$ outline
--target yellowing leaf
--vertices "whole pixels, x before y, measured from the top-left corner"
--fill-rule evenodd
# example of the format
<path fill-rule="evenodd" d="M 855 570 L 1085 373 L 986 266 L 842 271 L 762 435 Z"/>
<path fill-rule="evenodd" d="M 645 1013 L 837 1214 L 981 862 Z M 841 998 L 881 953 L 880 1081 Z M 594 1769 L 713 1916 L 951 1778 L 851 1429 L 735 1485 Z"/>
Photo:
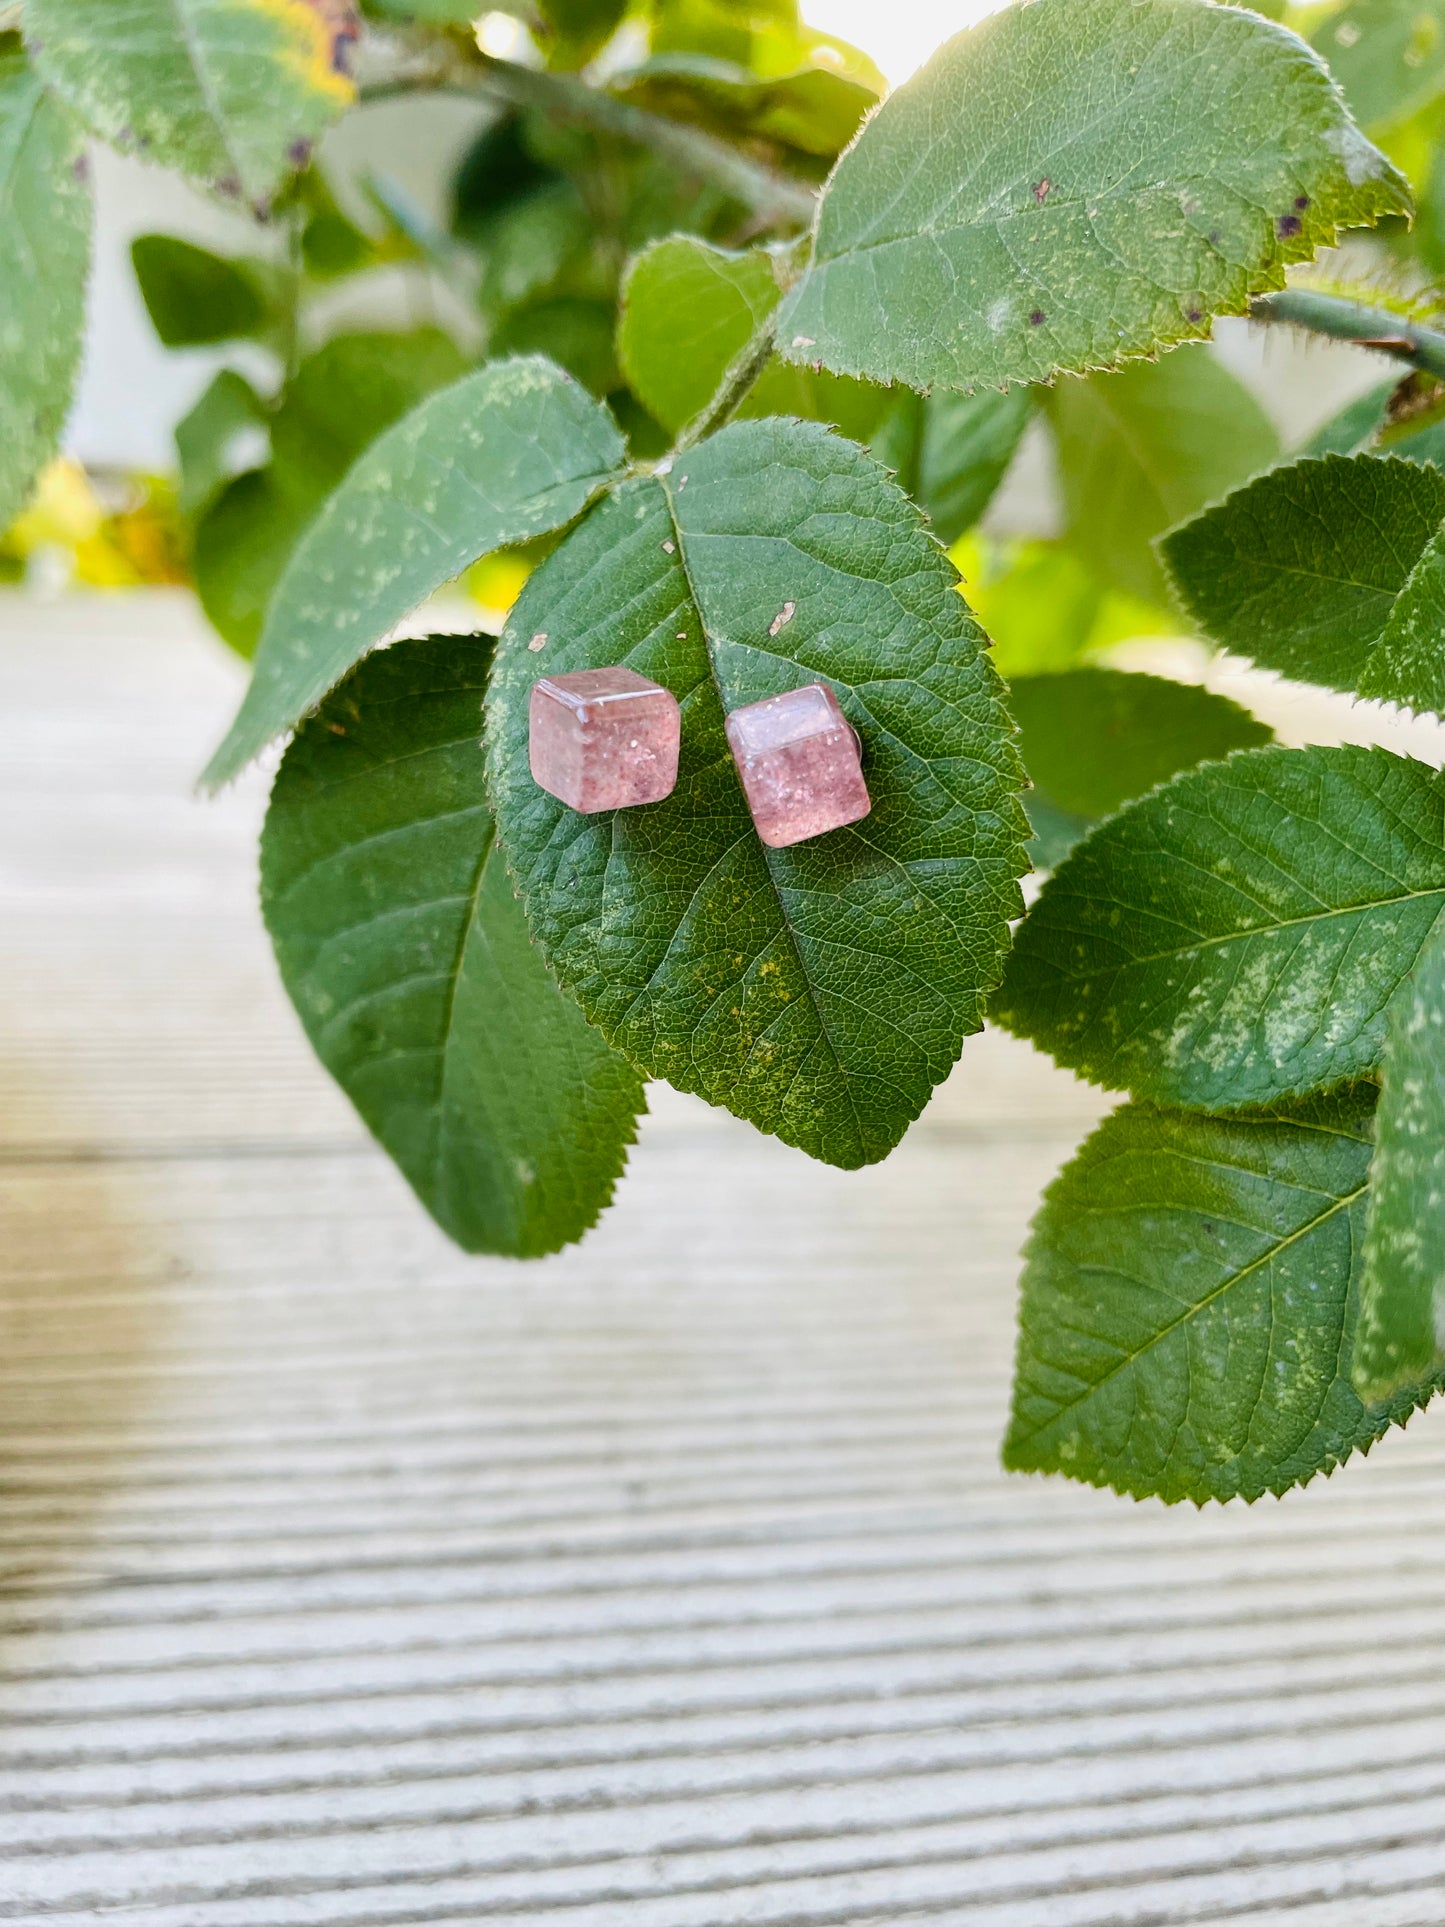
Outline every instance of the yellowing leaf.
<path fill-rule="evenodd" d="M 353 0 L 27 0 L 23 24 L 28 48 L 45 82 L 104 140 L 192 176 L 220 192 L 266 206 L 287 174 L 307 159 L 313 144 L 354 96 L 349 57 L 360 28 Z"/>

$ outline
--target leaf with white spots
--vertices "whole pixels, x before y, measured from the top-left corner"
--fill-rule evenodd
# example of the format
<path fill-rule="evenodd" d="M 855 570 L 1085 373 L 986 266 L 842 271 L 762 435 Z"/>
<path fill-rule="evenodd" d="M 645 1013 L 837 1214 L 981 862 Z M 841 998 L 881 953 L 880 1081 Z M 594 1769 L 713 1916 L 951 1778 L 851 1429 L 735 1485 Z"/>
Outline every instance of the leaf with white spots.
<path fill-rule="evenodd" d="M 299 363 L 275 407 L 263 416 L 272 458 L 262 469 L 248 467 L 211 503 L 195 529 L 192 565 L 196 588 L 207 615 L 226 641 L 243 656 L 255 655 L 270 604 L 290 558 L 317 513 L 363 451 L 428 395 L 465 375 L 467 362 L 448 336 L 438 329 L 337 334 Z"/>
<path fill-rule="evenodd" d="M 1202 1502 L 1283 1492 L 1329 1470 L 1407 1419 L 1439 1383 L 1427 1373 L 1383 1404 L 1364 1405 L 1349 1381 L 1348 1362 L 1359 1313 L 1360 1256 L 1370 1169 L 1372 1091 L 1365 1089 L 1244 1118 L 1206 1117 L 1129 1104 L 1105 1121 L 1050 1188 L 1027 1249 L 1012 1414 L 1003 1459 L 1014 1470 L 1053 1471 L 1135 1496 Z"/>
<path fill-rule="evenodd" d="M 1080 845 L 1046 885 L 1019 933 L 992 1015 L 1092 1081 L 1157 1101 L 1209 1110 L 1267 1104 L 1372 1074 L 1382 1059 L 1388 1009 L 1445 907 L 1445 774 L 1382 750 L 1345 747 L 1248 750 L 1179 778 L 1108 820 Z"/>
<path fill-rule="evenodd" d="M 226 782 L 278 735 L 298 723 L 360 658 L 427 598 L 484 554 L 564 526 L 601 490 L 624 459 L 624 443 L 610 415 L 569 377 L 539 358 L 520 358 L 491 364 L 431 395 L 367 448 L 320 510 L 292 557 L 268 610 L 250 687 L 234 724 L 203 776 L 210 786 Z"/>
<path fill-rule="evenodd" d="M 90 194 L 84 179 L 83 140 L 68 113 L 47 96 L 22 59 L 0 57 L 0 533 L 24 507 L 42 467 L 55 453 L 69 407 L 82 344 L 92 219 Z"/>
<path fill-rule="evenodd" d="M 1354 1381 L 1363 1396 L 1382 1398 L 1405 1384 L 1445 1370 L 1445 923 L 1437 924 L 1393 1007 L 1384 1058 L 1370 1209 L 1365 1245 L 1362 1315 L 1354 1363 Z"/>

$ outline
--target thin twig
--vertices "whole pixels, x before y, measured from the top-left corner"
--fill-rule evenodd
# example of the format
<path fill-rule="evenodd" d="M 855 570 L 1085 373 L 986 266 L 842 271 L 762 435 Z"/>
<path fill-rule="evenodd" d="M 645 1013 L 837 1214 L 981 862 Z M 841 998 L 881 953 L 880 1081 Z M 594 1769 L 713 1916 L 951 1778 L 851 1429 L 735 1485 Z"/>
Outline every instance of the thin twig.
<path fill-rule="evenodd" d="M 1445 334 L 1389 310 L 1318 290 L 1300 287 L 1258 297 L 1251 305 L 1251 318 L 1257 321 L 1290 324 L 1327 337 L 1381 352 L 1441 380 L 1445 380 Z"/>
<path fill-rule="evenodd" d="M 715 136 L 632 105 L 574 75 L 535 69 L 475 52 L 430 72 L 425 71 L 362 88 L 362 98 L 368 101 L 426 90 L 485 96 L 515 106 L 535 107 L 553 119 L 587 127 L 653 150 L 686 173 L 710 181 L 769 222 L 791 228 L 811 223 L 817 196 L 803 184 L 747 156 Z"/>

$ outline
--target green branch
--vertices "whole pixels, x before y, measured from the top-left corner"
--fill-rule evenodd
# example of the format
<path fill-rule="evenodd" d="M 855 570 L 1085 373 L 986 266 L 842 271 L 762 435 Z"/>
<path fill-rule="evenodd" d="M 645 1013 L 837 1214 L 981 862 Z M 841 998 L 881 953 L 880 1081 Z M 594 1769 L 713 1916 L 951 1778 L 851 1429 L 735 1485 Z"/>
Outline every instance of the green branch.
<path fill-rule="evenodd" d="M 1320 335 L 1378 351 L 1441 380 L 1445 380 L 1445 334 L 1386 308 L 1379 308 L 1342 296 L 1301 287 L 1259 297 L 1251 304 L 1251 319 L 1262 322 L 1290 324 Z"/>
<path fill-rule="evenodd" d="M 774 314 L 763 322 L 725 372 L 718 388 L 706 406 L 682 431 L 668 455 L 668 464 L 727 423 L 754 387 L 773 354 L 776 336 L 776 318 Z"/>
<path fill-rule="evenodd" d="M 716 136 L 634 106 L 570 74 L 535 69 L 469 50 L 463 57 L 448 60 L 444 65 L 362 89 L 364 99 L 370 100 L 426 90 L 485 96 L 511 106 L 535 108 L 552 120 L 591 129 L 652 150 L 689 175 L 712 182 L 768 223 L 793 228 L 811 224 L 817 197 L 807 186 L 749 157 Z"/>

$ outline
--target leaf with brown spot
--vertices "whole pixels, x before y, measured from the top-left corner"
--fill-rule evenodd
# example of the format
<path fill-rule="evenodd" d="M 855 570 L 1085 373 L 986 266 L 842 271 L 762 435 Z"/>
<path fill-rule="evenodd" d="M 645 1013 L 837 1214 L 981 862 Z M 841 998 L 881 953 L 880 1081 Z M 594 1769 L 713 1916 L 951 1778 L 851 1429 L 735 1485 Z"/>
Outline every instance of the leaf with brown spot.
<path fill-rule="evenodd" d="M 1005 8 L 950 41 L 876 112 L 840 162 L 822 198 L 811 265 L 779 309 L 779 339 L 788 358 L 802 359 L 801 342 L 832 371 L 921 388 L 995 386 L 1111 366 L 1206 332 L 1212 315 L 1246 312 L 1251 295 L 1283 286 L 1285 267 L 1333 243 L 1338 233 L 1410 208 L 1407 182 L 1355 127 L 1319 58 L 1291 32 L 1244 9 L 1195 0 L 1038 0 Z"/>

